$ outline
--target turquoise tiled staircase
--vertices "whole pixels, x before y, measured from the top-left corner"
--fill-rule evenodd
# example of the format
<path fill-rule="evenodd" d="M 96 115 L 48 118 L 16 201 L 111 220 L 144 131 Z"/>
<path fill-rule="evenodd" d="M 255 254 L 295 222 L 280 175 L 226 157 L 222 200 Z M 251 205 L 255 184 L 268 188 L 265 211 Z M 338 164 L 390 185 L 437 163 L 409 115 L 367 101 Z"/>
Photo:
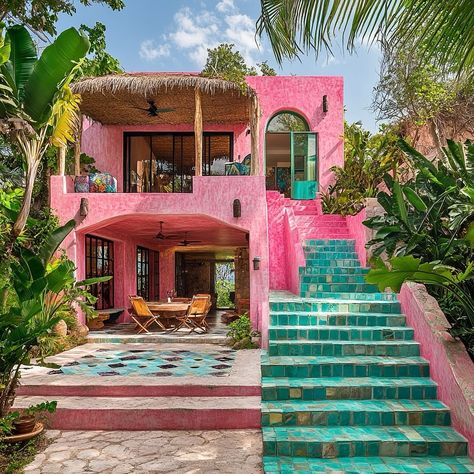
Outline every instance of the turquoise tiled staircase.
<path fill-rule="evenodd" d="M 264 452 L 264 472 L 269 473 L 407 473 L 461 473 L 474 472 L 474 464 L 467 456 L 467 440 L 450 427 L 450 410 L 436 398 L 436 384 L 430 379 L 428 362 L 420 356 L 419 344 L 413 340 L 413 330 L 407 326 L 395 294 L 377 292 L 376 288 L 365 283 L 364 274 L 368 271 L 360 266 L 352 240 L 308 240 L 305 248 L 306 265 L 301 274 L 301 297 L 278 291 L 271 296 L 270 310 L 269 349 L 262 356 L 262 417 Z"/>

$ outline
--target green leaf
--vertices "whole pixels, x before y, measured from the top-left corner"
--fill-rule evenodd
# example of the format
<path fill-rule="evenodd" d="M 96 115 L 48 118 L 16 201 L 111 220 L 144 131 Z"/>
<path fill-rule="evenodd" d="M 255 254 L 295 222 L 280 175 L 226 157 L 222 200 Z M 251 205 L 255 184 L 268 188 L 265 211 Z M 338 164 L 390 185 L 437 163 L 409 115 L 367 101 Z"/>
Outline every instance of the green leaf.
<path fill-rule="evenodd" d="M 21 25 L 15 25 L 7 30 L 7 37 L 10 44 L 10 55 L 9 59 L 10 65 L 9 69 L 19 97 L 21 98 L 24 88 L 32 73 L 37 57 L 36 47 L 27 29 Z"/>
<path fill-rule="evenodd" d="M 408 186 L 404 186 L 403 188 L 403 192 L 410 203 L 415 209 L 421 212 L 426 212 L 428 208 L 424 202 L 421 198 L 413 189 Z"/>
<path fill-rule="evenodd" d="M 71 75 L 76 67 L 86 55 L 89 49 L 89 42 L 86 36 L 80 33 L 75 28 L 69 28 L 60 34 L 51 45 L 45 48 L 41 56 L 35 65 L 29 80 L 25 87 L 25 110 L 31 118 L 41 125 L 47 122 L 51 114 L 53 102 L 56 95 L 65 84 L 71 79 Z"/>
<path fill-rule="evenodd" d="M 62 242 L 71 231 L 72 231 L 76 224 L 74 220 L 72 219 L 64 225 L 54 230 L 45 242 L 43 246 L 40 250 L 39 255 L 44 265 L 46 265 L 52 257 Z"/>
<path fill-rule="evenodd" d="M 75 286 L 80 287 L 88 286 L 108 281 L 112 279 L 114 277 L 110 276 L 103 276 L 101 277 L 96 277 L 83 280 L 76 282 Z"/>
<path fill-rule="evenodd" d="M 468 227 L 465 237 L 465 239 L 469 242 L 471 247 L 474 248 L 474 222 L 471 222 Z"/>
<path fill-rule="evenodd" d="M 408 213 L 406 205 L 404 199 L 401 186 L 398 182 L 394 182 L 393 186 L 393 190 L 394 194 L 398 207 L 399 214 L 400 218 L 404 224 L 408 227 L 409 227 L 408 218 Z"/>

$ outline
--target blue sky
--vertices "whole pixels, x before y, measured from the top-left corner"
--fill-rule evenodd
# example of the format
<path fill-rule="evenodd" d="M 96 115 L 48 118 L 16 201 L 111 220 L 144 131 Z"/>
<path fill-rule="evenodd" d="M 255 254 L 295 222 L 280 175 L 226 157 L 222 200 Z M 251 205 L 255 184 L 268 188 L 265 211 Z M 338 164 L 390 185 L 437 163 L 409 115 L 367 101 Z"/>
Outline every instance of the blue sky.
<path fill-rule="evenodd" d="M 94 25 L 97 20 L 107 25 L 107 40 L 109 52 L 118 58 L 126 71 L 200 71 L 205 61 L 207 48 L 223 42 L 234 43 L 250 65 L 266 60 L 276 69 L 279 75 L 344 75 L 346 117 L 349 122 L 361 120 L 365 127 L 374 132 L 377 128 L 374 117 L 370 109 L 372 90 L 378 78 L 379 53 L 375 46 L 369 49 L 360 44 L 356 55 L 343 54 L 339 47 L 334 57 L 328 57 L 325 53 L 316 60 L 312 54 L 299 61 L 286 61 L 280 68 L 276 63 L 268 43 L 265 39 L 257 46 L 255 39 L 255 22 L 258 17 L 260 2 L 256 0 L 126 0 L 125 10 L 115 12 L 98 4 L 88 7 L 78 6 L 76 15 L 60 17 L 58 31 L 81 24 Z"/>

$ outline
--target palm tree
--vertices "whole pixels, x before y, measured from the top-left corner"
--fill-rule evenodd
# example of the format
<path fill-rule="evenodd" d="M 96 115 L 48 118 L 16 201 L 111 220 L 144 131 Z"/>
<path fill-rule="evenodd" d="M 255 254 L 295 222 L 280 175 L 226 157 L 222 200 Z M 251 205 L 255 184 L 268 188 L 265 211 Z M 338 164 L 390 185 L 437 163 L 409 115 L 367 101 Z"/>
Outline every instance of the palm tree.
<path fill-rule="evenodd" d="M 453 1 L 441 0 L 261 0 L 261 15 L 257 23 L 258 35 L 267 34 L 277 60 L 281 63 L 284 58 L 293 58 L 312 49 L 318 55 L 324 50 L 330 52 L 335 39 L 341 38 L 350 52 L 354 50 L 358 40 L 371 43 L 382 34 L 392 44 L 399 46 L 413 45 L 424 54 L 427 62 L 443 66 L 448 65 L 459 73 L 472 74 L 474 59 L 474 10 L 472 0 L 457 0 Z"/>
<path fill-rule="evenodd" d="M 73 141 L 73 130 L 77 120 L 79 105 L 79 96 L 72 93 L 69 84 L 75 71 L 89 50 L 89 41 L 87 37 L 73 28 L 66 30 L 57 37 L 52 44 L 45 48 L 39 58 L 32 37 L 24 26 L 16 25 L 8 29 L 5 36 L 0 34 L 0 133 L 5 135 L 16 145 L 23 155 L 25 163 L 25 190 L 21 207 L 13 225 L 10 237 L 10 245 L 6 247 L 11 251 L 13 243 L 23 230 L 30 212 L 32 193 L 39 165 L 48 147 L 53 146 L 65 147 L 68 141 Z"/>

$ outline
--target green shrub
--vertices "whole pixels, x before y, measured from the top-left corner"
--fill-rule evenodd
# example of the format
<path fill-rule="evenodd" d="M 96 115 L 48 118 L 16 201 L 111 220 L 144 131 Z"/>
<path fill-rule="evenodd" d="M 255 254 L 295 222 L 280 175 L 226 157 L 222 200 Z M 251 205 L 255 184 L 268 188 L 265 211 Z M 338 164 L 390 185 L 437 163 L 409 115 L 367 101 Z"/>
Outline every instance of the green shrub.
<path fill-rule="evenodd" d="M 231 339 L 233 347 L 237 349 L 249 349 L 257 347 L 257 345 L 253 343 L 252 338 L 257 337 L 260 335 L 258 331 L 253 330 L 252 326 L 251 321 L 247 313 L 245 313 L 236 320 L 229 324 L 230 329 L 227 335 L 227 337 Z"/>

